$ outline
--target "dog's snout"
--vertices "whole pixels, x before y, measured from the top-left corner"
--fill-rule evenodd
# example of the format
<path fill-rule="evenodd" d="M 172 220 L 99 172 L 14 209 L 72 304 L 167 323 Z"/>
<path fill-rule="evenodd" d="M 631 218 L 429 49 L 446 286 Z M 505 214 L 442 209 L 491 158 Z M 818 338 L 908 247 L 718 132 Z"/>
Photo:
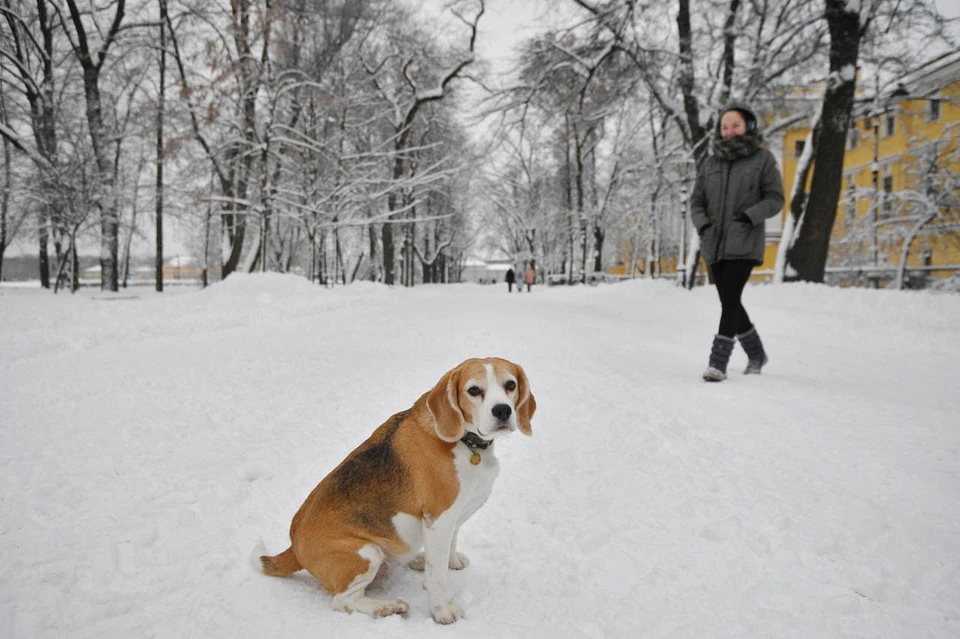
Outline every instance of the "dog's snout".
<path fill-rule="evenodd" d="M 506 404 L 496 404 L 492 409 L 492 413 L 497 420 L 505 421 L 511 416 L 512 410 L 510 406 Z"/>

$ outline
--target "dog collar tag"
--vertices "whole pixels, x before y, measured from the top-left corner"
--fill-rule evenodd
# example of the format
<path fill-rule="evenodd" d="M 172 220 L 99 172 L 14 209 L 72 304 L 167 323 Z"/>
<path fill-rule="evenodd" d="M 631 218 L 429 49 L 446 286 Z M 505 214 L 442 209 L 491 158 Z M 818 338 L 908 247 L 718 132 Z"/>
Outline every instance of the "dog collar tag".
<path fill-rule="evenodd" d="M 479 453 L 479 452 L 474 451 L 472 455 L 469 460 L 472 465 L 479 465 L 481 461 L 481 457 Z"/>

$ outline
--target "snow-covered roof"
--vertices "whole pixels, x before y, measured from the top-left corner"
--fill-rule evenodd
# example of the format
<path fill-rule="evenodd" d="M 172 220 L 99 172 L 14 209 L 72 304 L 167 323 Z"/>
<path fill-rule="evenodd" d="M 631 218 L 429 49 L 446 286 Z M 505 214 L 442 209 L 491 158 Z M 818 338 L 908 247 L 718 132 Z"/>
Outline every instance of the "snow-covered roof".
<path fill-rule="evenodd" d="M 926 63 L 900 78 L 897 84 L 902 86 L 915 96 L 921 96 L 934 92 L 947 85 L 960 80 L 960 50 L 945 54 Z"/>

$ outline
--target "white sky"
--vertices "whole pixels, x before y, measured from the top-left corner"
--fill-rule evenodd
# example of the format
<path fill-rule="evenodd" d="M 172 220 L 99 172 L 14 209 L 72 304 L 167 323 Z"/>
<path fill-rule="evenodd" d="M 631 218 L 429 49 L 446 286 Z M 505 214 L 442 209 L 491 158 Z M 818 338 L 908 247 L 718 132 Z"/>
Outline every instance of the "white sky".
<path fill-rule="evenodd" d="M 960 0 L 935 0 L 937 6 L 943 15 L 949 18 L 955 18 L 960 17 Z"/>

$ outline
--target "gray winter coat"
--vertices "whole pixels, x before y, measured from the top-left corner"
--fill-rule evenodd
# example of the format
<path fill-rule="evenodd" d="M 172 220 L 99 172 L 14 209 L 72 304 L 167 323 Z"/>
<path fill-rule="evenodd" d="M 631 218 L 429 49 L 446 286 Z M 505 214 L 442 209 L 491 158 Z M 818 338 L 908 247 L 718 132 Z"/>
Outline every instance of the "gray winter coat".
<path fill-rule="evenodd" d="M 727 259 L 749 259 L 759 265 L 763 263 L 765 242 L 764 221 L 780 212 L 784 203 L 784 194 L 781 177 L 773 154 L 766 149 L 761 149 L 749 156 L 732 161 L 724 161 L 714 157 L 707 158 L 700 168 L 691 199 L 691 219 L 701 238 L 701 254 L 708 264 Z M 751 223 L 733 220 L 737 212 L 743 212 Z"/>

